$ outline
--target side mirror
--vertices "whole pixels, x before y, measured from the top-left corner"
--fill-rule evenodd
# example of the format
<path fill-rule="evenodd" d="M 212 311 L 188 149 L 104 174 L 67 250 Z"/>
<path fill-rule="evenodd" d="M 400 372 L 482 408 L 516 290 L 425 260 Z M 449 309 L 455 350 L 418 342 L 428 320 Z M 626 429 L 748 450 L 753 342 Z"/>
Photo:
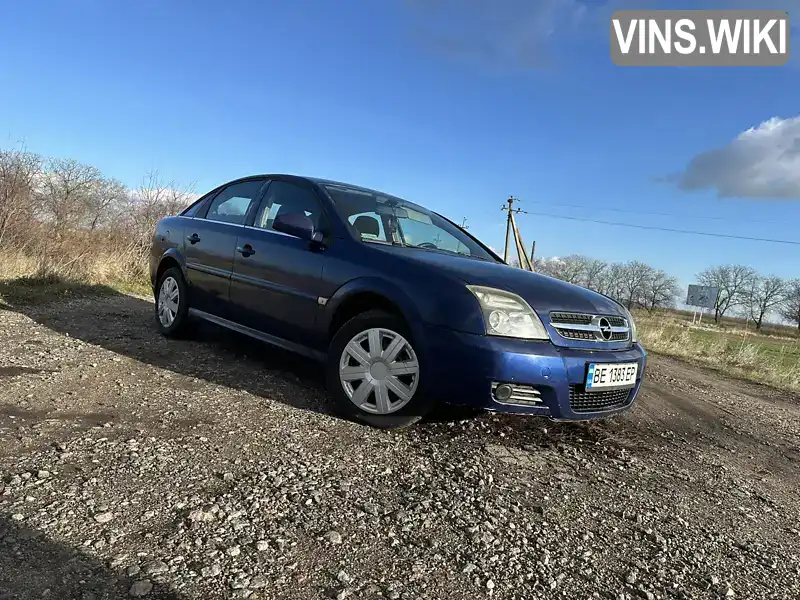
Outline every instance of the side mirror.
<path fill-rule="evenodd" d="M 293 213 L 283 214 L 276 217 L 272 225 L 274 230 L 311 242 L 321 243 L 324 238 L 322 232 L 316 231 L 312 219 L 303 213 Z"/>

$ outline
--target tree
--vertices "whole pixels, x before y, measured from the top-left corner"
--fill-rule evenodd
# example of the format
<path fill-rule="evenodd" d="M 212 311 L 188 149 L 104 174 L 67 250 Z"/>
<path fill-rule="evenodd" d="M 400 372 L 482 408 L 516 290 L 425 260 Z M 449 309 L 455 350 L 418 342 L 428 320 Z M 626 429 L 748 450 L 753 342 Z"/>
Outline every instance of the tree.
<path fill-rule="evenodd" d="M 583 276 L 584 264 L 587 258 L 576 255 L 572 255 L 565 257 L 553 258 L 546 260 L 536 262 L 535 267 L 537 271 L 555 278 L 575 284 L 580 284 Z"/>
<path fill-rule="evenodd" d="M 89 187 L 83 200 L 85 207 L 85 214 L 82 225 L 90 231 L 94 231 L 98 228 L 112 224 L 121 215 L 129 201 L 128 189 L 120 181 L 113 179 L 99 178 Z"/>
<path fill-rule="evenodd" d="M 9 233 L 23 228 L 31 222 L 35 211 L 34 190 L 35 184 L 41 168 L 41 160 L 39 156 L 22 150 L 0 151 L 0 248 L 7 241 Z"/>
<path fill-rule="evenodd" d="M 714 308 L 715 314 L 715 322 L 719 322 L 731 308 L 746 305 L 748 293 L 751 289 L 756 273 L 752 268 L 741 265 L 724 265 L 707 269 L 696 275 L 700 284 L 718 288 L 718 297 Z"/>
<path fill-rule="evenodd" d="M 619 263 L 613 263 L 606 268 L 602 273 L 599 279 L 596 289 L 599 292 L 615 299 L 621 301 L 625 294 L 624 289 L 623 281 L 625 273 L 625 268 L 623 264 Z"/>
<path fill-rule="evenodd" d="M 52 159 L 47 162 L 38 191 L 39 202 L 43 216 L 52 226 L 57 238 L 61 238 L 67 230 L 73 229 L 84 223 L 91 211 L 92 197 L 103 178 L 99 170 L 92 166 L 83 164 L 71 159 Z"/>
<path fill-rule="evenodd" d="M 669 308 L 674 307 L 676 298 L 682 291 L 679 285 L 677 278 L 670 276 L 662 270 L 652 270 L 644 285 L 643 296 L 644 305 L 647 310 L 651 312 L 658 308 Z"/>
<path fill-rule="evenodd" d="M 585 263 L 583 285 L 588 288 L 593 290 L 598 291 L 603 276 L 609 264 L 604 261 L 595 259 L 590 259 Z"/>
<path fill-rule="evenodd" d="M 780 308 L 780 313 L 782 317 L 791 323 L 796 324 L 800 335 L 800 279 L 795 279 L 786 283 L 784 301 Z"/>
<path fill-rule="evenodd" d="M 590 259 L 581 255 L 571 255 L 562 259 L 560 264 L 561 268 L 561 273 L 559 278 L 570 283 L 577 284 L 583 284 L 585 280 L 586 269 Z"/>
<path fill-rule="evenodd" d="M 180 189 L 174 182 L 165 182 L 157 171 L 152 171 L 145 176 L 139 189 L 128 196 L 128 205 L 125 211 L 125 217 L 121 221 L 126 230 L 126 234 L 137 252 L 146 252 L 149 247 L 151 237 L 157 221 L 165 216 L 176 214 L 188 206 L 194 197 L 189 188 Z"/>
<path fill-rule="evenodd" d="M 784 303 L 786 291 L 786 285 L 784 280 L 774 275 L 766 277 L 757 276 L 752 279 L 751 286 L 746 295 L 746 310 L 750 318 L 755 322 L 757 330 L 761 330 L 765 317 L 777 307 Z"/>
<path fill-rule="evenodd" d="M 630 309 L 637 305 L 645 304 L 643 300 L 648 280 L 651 278 L 653 270 L 649 265 L 638 261 L 632 261 L 623 265 L 620 272 L 620 290 L 622 293 L 620 300 Z"/>

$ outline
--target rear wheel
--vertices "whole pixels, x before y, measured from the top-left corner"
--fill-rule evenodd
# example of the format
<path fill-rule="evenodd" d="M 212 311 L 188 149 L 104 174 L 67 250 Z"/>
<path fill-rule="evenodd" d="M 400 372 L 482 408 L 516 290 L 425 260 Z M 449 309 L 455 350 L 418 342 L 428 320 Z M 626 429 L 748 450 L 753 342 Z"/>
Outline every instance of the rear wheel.
<path fill-rule="evenodd" d="M 188 323 L 188 289 L 181 271 L 178 267 L 171 267 L 162 274 L 156 288 L 156 297 L 155 314 L 157 327 L 162 334 L 168 337 L 178 337 L 186 332 Z"/>
<path fill-rule="evenodd" d="M 431 410 L 433 403 L 424 393 L 423 366 L 413 344 L 409 329 L 402 319 L 382 311 L 370 311 L 350 319 L 334 336 L 328 356 L 327 369 L 328 390 L 339 411 L 349 417 L 375 427 L 387 429 L 405 427 L 417 422 Z"/>

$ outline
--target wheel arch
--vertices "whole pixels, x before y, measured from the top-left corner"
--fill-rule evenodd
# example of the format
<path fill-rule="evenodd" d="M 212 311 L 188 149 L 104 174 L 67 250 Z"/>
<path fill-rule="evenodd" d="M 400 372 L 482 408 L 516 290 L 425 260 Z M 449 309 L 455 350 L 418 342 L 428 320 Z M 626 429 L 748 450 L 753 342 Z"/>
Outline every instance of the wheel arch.
<path fill-rule="evenodd" d="M 185 262 L 180 254 L 174 248 L 166 252 L 160 259 L 156 272 L 154 285 L 156 285 L 165 271 L 170 268 L 178 266 L 185 279 L 187 279 Z"/>
<path fill-rule="evenodd" d="M 405 321 L 415 338 L 419 335 L 421 324 L 420 316 L 412 300 L 402 290 L 388 282 L 376 279 L 360 279 L 349 282 L 343 286 L 328 300 L 324 329 L 329 342 L 344 323 L 361 313 L 376 309 L 385 311 L 401 318 Z"/>

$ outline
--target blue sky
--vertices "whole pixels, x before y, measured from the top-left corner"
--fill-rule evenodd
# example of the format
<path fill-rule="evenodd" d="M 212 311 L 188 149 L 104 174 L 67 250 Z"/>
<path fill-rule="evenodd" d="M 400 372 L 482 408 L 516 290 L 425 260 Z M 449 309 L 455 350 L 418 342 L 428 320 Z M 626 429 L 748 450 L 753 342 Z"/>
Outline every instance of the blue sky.
<path fill-rule="evenodd" d="M 334 178 L 381 189 L 428 206 L 459 222 L 465 216 L 473 234 L 500 249 L 506 225 L 500 208 L 509 194 L 520 197 L 522 209 L 601 220 L 799 241 L 800 201 L 772 199 L 771 194 L 800 197 L 800 164 L 794 151 L 800 144 L 798 68 L 620 68 L 609 59 L 608 14 L 621 4 L 595 0 L 496 1 L 300 0 L 293 2 L 146 0 L 132 2 L 31 0 L 5 3 L 0 21 L 0 133 L 7 148 L 22 143 L 42 155 L 71 157 L 96 166 L 134 188 L 150 169 L 202 192 L 232 178 L 258 172 L 288 172 Z M 737 262 L 784 276 L 800 276 L 800 247 L 666 233 L 546 218 L 530 214 L 518 218 L 526 245 L 537 240 L 537 254 L 548 256 L 581 253 L 608 260 L 642 260 L 677 275 L 686 284 L 706 265 Z M 637 3 L 685 8 L 696 3 Z M 754 197 L 718 199 L 718 191 Z M 667 213 L 677 216 L 626 213 L 619 210 Z"/>

